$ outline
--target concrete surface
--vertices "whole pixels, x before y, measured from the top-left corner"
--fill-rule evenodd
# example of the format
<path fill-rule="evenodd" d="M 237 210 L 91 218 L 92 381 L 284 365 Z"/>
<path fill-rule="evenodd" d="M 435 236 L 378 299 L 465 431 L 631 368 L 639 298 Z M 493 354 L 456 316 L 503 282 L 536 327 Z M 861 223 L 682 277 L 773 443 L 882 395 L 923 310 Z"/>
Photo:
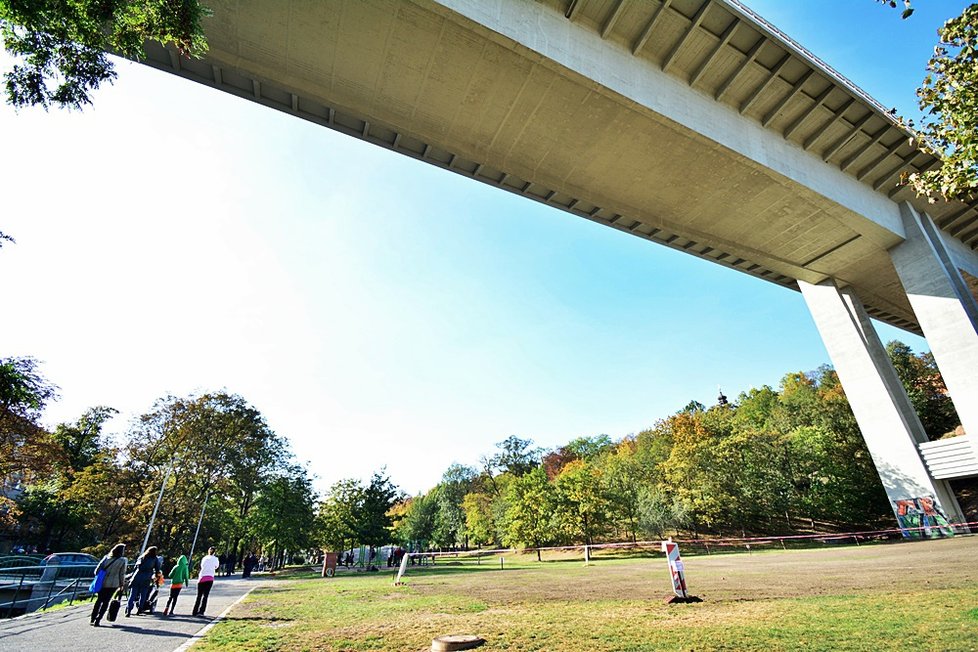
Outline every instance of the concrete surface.
<path fill-rule="evenodd" d="M 196 596 L 196 581 L 182 591 L 178 600 L 175 616 L 150 615 L 125 617 L 123 608 L 115 624 L 103 619 L 101 627 L 92 627 L 89 622 L 93 602 L 89 601 L 70 607 L 48 613 L 38 613 L 0 622 L 0 652 L 99 652 L 129 650 L 144 652 L 172 652 L 210 623 L 230 605 L 261 583 L 260 579 L 242 579 L 233 577 L 217 579 L 208 599 L 207 617 L 194 617 L 190 616 Z M 165 586 L 160 592 L 160 611 L 170 590 Z"/>

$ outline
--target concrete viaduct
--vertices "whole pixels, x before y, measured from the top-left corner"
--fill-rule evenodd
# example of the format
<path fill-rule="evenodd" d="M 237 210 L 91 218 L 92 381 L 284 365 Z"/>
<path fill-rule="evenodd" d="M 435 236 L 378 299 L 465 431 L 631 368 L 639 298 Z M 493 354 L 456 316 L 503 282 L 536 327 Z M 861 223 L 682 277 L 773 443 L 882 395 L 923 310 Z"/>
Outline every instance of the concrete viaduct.
<path fill-rule="evenodd" d="M 896 513 L 939 505 L 952 519 L 964 516 L 948 481 L 978 476 L 978 202 L 928 204 L 898 184 L 901 173 L 932 168 L 938 161 L 916 148 L 887 111 L 842 76 L 735 0 L 210 0 L 214 15 L 205 22 L 211 52 L 203 60 L 189 60 L 163 47 L 148 47 L 148 64 L 664 246 L 673 248 L 803 293 L 842 383 Z M 967 433 L 965 437 L 929 442 L 871 323 L 870 316 L 926 337 Z"/>

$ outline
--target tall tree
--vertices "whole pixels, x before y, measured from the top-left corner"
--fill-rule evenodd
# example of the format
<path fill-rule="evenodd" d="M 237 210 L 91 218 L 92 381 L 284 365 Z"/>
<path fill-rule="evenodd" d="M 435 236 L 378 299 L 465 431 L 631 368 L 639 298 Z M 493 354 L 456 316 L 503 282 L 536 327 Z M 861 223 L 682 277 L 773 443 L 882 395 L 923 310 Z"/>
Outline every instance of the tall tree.
<path fill-rule="evenodd" d="M 208 522 L 213 524 L 220 520 L 223 546 L 228 553 L 236 555 L 240 540 L 247 530 L 247 519 L 265 479 L 287 462 L 288 452 L 283 440 L 270 429 L 261 413 L 239 396 L 220 391 L 199 396 L 179 397 L 168 396 L 158 401 L 151 411 L 141 416 L 130 430 L 125 456 L 135 475 L 144 477 L 145 496 L 136 509 L 147 523 L 161 483 L 169 476 L 166 492 L 167 500 L 161 505 L 154 542 L 169 549 L 188 549 L 193 532 L 184 524 L 196 522 L 203 501 L 210 496 L 212 508 L 208 509 Z M 205 531 L 202 535 L 212 538 L 217 532 Z"/>
<path fill-rule="evenodd" d="M 374 473 L 369 483 L 364 489 L 361 502 L 357 507 L 356 518 L 359 541 L 370 547 L 370 554 L 368 558 L 372 559 L 374 548 L 390 542 L 392 535 L 391 531 L 392 519 L 389 513 L 399 496 L 400 492 L 386 474 L 385 469 Z"/>
<path fill-rule="evenodd" d="M 439 503 L 439 492 L 437 487 L 426 494 L 415 496 L 406 501 L 405 514 L 400 524 L 398 535 L 400 542 L 419 549 L 425 549 L 434 540 L 438 517 Z"/>
<path fill-rule="evenodd" d="M 473 492 L 466 495 L 463 500 L 463 510 L 465 515 L 466 529 L 472 542 L 479 546 L 497 543 L 497 527 L 495 515 L 493 508 L 493 496 L 483 492 Z"/>
<path fill-rule="evenodd" d="M 687 509 L 680 500 L 671 497 L 658 486 L 640 486 L 637 504 L 637 522 L 636 527 L 643 537 L 658 538 L 664 537 L 667 532 L 677 530 L 685 526 L 688 515 Z"/>
<path fill-rule="evenodd" d="M 73 473 L 79 472 L 96 461 L 98 457 L 105 447 L 103 439 L 103 428 L 106 422 L 115 416 L 119 412 L 113 408 L 105 406 L 98 406 L 88 410 L 73 424 L 59 424 L 52 434 L 52 441 L 59 446 L 63 454 L 66 471 Z"/>
<path fill-rule="evenodd" d="M 608 526 L 610 509 L 612 505 L 605 487 L 601 471 L 582 458 L 566 465 L 554 483 L 557 515 L 573 538 L 586 544 L 592 544 L 597 536 L 604 534 Z"/>
<path fill-rule="evenodd" d="M 333 484 L 328 491 L 325 499 L 320 503 L 317 519 L 317 535 L 320 546 L 332 550 L 344 550 L 354 545 L 358 536 L 357 517 L 359 506 L 362 502 L 364 489 L 360 482 L 354 479 L 343 479 Z"/>
<path fill-rule="evenodd" d="M 46 404 L 57 398 L 57 386 L 49 381 L 40 373 L 38 360 L 28 357 L 0 358 L 0 487 L 8 488 L 31 479 L 31 475 L 40 473 L 50 468 L 54 454 L 49 435 L 39 422 Z"/>
<path fill-rule="evenodd" d="M 265 481 L 256 500 L 254 509 L 249 518 L 249 524 L 256 541 L 272 552 L 271 556 L 277 568 L 282 564 L 287 553 L 295 553 L 312 546 L 316 524 L 316 497 L 311 480 L 305 468 L 292 463 Z"/>
<path fill-rule="evenodd" d="M 553 487 L 548 481 L 546 474 L 541 467 L 537 467 L 516 478 L 509 484 L 508 499 L 508 508 L 506 514 L 506 535 L 503 543 L 514 546 L 519 545 L 537 548 L 537 560 L 541 560 L 539 548 L 553 541 L 555 535 L 554 522 L 556 499 Z"/>
<path fill-rule="evenodd" d="M 465 514 L 463 508 L 463 501 L 478 476 L 473 468 L 453 463 L 445 472 L 439 485 L 437 495 L 438 512 L 434 536 L 434 540 L 437 545 L 444 547 L 467 546 L 467 535 Z"/>
<path fill-rule="evenodd" d="M 533 446 L 533 441 L 529 439 L 523 439 L 514 435 L 495 445 L 501 450 L 491 459 L 494 467 L 505 473 L 509 473 L 515 476 L 522 476 L 539 466 L 542 450 Z"/>

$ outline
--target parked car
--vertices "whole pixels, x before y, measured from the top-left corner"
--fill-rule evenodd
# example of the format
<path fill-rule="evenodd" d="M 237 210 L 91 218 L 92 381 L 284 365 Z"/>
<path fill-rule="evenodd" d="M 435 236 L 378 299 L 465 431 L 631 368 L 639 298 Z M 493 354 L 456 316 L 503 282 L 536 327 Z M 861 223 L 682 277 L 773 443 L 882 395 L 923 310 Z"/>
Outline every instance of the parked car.
<path fill-rule="evenodd" d="M 61 553 L 53 553 L 44 558 L 40 565 L 46 566 L 52 563 L 56 563 L 63 566 L 72 565 L 96 565 L 99 560 L 92 555 L 78 552 L 63 552 Z"/>
<path fill-rule="evenodd" d="M 94 572 L 99 560 L 95 557 L 86 553 L 74 552 L 63 552 L 59 553 L 53 553 L 44 558 L 39 564 L 45 567 L 55 565 L 59 567 L 57 574 L 57 578 L 75 578 L 93 576 Z"/>

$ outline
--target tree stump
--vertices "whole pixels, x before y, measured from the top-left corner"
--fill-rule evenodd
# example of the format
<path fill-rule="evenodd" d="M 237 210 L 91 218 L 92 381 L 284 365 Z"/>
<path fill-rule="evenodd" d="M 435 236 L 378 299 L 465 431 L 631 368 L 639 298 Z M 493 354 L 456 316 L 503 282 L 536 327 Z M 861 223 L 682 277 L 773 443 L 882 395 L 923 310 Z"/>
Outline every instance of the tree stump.
<path fill-rule="evenodd" d="M 433 639 L 431 647 L 431 652 L 444 652 L 473 649 L 484 644 L 485 640 L 477 636 L 469 635 L 446 635 Z"/>

